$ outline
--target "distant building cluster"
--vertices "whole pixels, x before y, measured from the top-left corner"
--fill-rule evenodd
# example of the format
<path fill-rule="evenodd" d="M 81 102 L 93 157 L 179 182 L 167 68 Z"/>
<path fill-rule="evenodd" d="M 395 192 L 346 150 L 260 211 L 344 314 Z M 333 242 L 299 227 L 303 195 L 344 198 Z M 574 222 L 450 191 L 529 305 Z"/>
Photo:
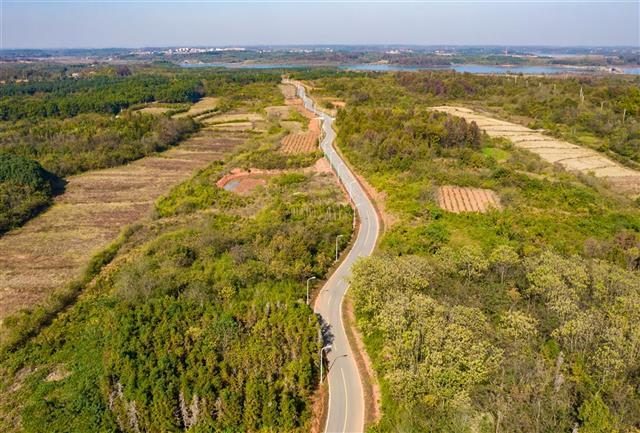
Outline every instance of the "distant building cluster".
<path fill-rule="evenodd" d="M 159 54 L 170 55 L 193 54 L 198 54 L 214 52 L 218 52 L 245 51 L 246 49 L 242 47 L 219 47 L 211 48 L 189 47 L 182 47 L 178 48 L 171 48 L 160 50 L 135 50 L 129 53 L 132 55 L 143 56 L 147 56 Z"/>

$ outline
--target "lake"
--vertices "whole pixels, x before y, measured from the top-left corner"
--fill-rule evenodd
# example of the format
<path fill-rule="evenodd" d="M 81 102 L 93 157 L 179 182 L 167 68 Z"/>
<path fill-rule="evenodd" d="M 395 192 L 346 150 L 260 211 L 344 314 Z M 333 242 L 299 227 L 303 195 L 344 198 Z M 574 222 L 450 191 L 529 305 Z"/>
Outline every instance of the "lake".
<path fill-rule="evenodd" d="M 458 72 L 465 72 L 475 74 L 503 74 L 508 73 L 541 74 L 580 73 L 591 72 L 595 71 L 590 69 L 555 66 L 500 66 L 468 64 L 456 65 L 446 67 L 412 66 L 385 64 L 354 64 L 338 66 L 341 70 L 384 72 L 399 71 L 449 70 L 454 70 Z M 300 69 L 312 67 L 318 67 L 323 65 L 285 64 L 272 64 L 268 63 L 258 64 L 222 63 L 202 63 L 196 64 L 186 63 L 182 63 L 181 66 L 186 68 L 219 67 L 233 69 Z M 623 68 L 626 74 L 640 75 L 640 68 L 636 67 L 630 68 Z"/>

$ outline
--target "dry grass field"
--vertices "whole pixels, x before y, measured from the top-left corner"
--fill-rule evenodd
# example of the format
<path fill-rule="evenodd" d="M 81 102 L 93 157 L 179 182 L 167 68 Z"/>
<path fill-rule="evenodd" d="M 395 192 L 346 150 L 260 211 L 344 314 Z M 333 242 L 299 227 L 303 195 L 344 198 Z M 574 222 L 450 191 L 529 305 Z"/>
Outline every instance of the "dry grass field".
<path fill-rule="evenodd" d="M 544 160 L 553 164 L 557 163 L 567 170 L 590 174 L 596 177 L 605 179 L 615 190 L 631 195 L 640 195 L 640 172 L 627 168 L 596 151 L 551 137 L 523 126 L 481 115 L 467 108 L 448 106 L 439 106 L 432 109 L 464 118 L 468 121 L 474 121 L 489 135 L 493 137 L 502 137 L 511 140 L 516 146 L 530 151 L 538 155 Z"/>
<path fill-rule="evenodd" d="M 164 114 L 173 108 L 169 107 L 163 106 L 150 105 L 148 106 L 135 111 L 136 113 L 147 114 L 156 115 L 160 115 Z"/>
<path fill-rule="evenodd" d="M 178 118 L 185 117 L 195 117 L 204 113 L 208 111 L 216 108 L 219 100 L 219 98 L 213 97 L 204 97 L 196 103 L 191 106 L 187 112 L 179 113 L 172 117 Z"/>
<path fill-rule="evenodd" d="M 64 285 L 80 275 L 94 253 L 98 252 L 116 238 L 122 228 L 148 215 L 156 199 L 176 184 L 190 177 L 195 171 L 204 167 L 212 161 L 223 158 L 233 147 L 245 141 L 248 135 L 234 132 L 221 132 L 204 129 L 180 145 L 161 154 L 145 158 L 120 167 L 93 171 L 68 178 L 68 184 L 64 193 L 56 198 L 52 207 L 20 228 L 9 232 L 0 238 L 0 320 L 22 308 L 44 300 L 54 290 Z"/>
<path fill-rule="evenodd" d="M 239 113 L 235 113 L 223 114 L 210 117 L 202 121 L 207 125 L 216 124 L 221 124 L 233 122 L 248 122 L 265 121 L 264 117 L 257 113 L 247 112 L 243 112 Z"/>
<path fill-rule="evenodd" d="M 266 122 L 261 122 L 233 122 L 213 124 L 208 128 L 219 131 L 247 131 L 262 132 L 266 131 Z"/>
<path fill-rule="evenodd" d="M 499 198 L 494 191 L 486 189 L 451 186 L 443 186 L 438 189 L 437 197 L 439 206 L 443 209 L 456 213 L 465 212 L 478 212 L 483 213 L 493 209 L 501 209 Z"/>
<path fill-rule="evenodd" d="M 270 106 L 265 108 L 266 113 L 268 118 L 277 120 L 281 119 L 285 119 L 289 117 L 292 107 L 285 105 L 283 106 Z"/>

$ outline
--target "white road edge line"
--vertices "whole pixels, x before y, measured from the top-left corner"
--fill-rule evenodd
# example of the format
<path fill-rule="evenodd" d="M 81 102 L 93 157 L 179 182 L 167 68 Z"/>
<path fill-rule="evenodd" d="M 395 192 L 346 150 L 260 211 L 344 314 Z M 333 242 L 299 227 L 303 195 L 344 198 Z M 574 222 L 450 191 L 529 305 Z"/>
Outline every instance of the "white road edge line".
<path fill-rule="evenodd" d="M 345 399 L 345 408 L 344 417 L 343 432 L 347 432 L 346 427 L 347 429 L 348 413 L 348 391 L 346 381 L 344 374 L 344 371 L 341 367 L 341 371 L 343 382 L 344 391 Z"/>

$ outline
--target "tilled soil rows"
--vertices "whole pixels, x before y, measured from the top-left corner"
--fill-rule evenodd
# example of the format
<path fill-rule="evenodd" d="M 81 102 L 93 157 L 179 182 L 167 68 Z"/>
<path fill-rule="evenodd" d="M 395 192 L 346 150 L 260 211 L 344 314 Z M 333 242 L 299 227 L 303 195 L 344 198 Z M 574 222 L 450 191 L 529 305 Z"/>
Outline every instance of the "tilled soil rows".
<path fill-rule="evenodd" d="M 280 148 L 280 151 L 285 154 L 311 153 L 317 149 L 318 137 L 317 133 L 310 131 L 309 132 L 297 133 L 288 135 L 282 140 L 282 144 Z"/>
<path fill-rule="evenodd" d="M 501 209 L 499 198 L 494 191 L 486 189 L 451 186 L 443 186 L 438 189 L 438 203 L 440 207 L 451 212 L 457 213 L 464 212 L 478 212 L 483 213 L 493 209 Z"/>

